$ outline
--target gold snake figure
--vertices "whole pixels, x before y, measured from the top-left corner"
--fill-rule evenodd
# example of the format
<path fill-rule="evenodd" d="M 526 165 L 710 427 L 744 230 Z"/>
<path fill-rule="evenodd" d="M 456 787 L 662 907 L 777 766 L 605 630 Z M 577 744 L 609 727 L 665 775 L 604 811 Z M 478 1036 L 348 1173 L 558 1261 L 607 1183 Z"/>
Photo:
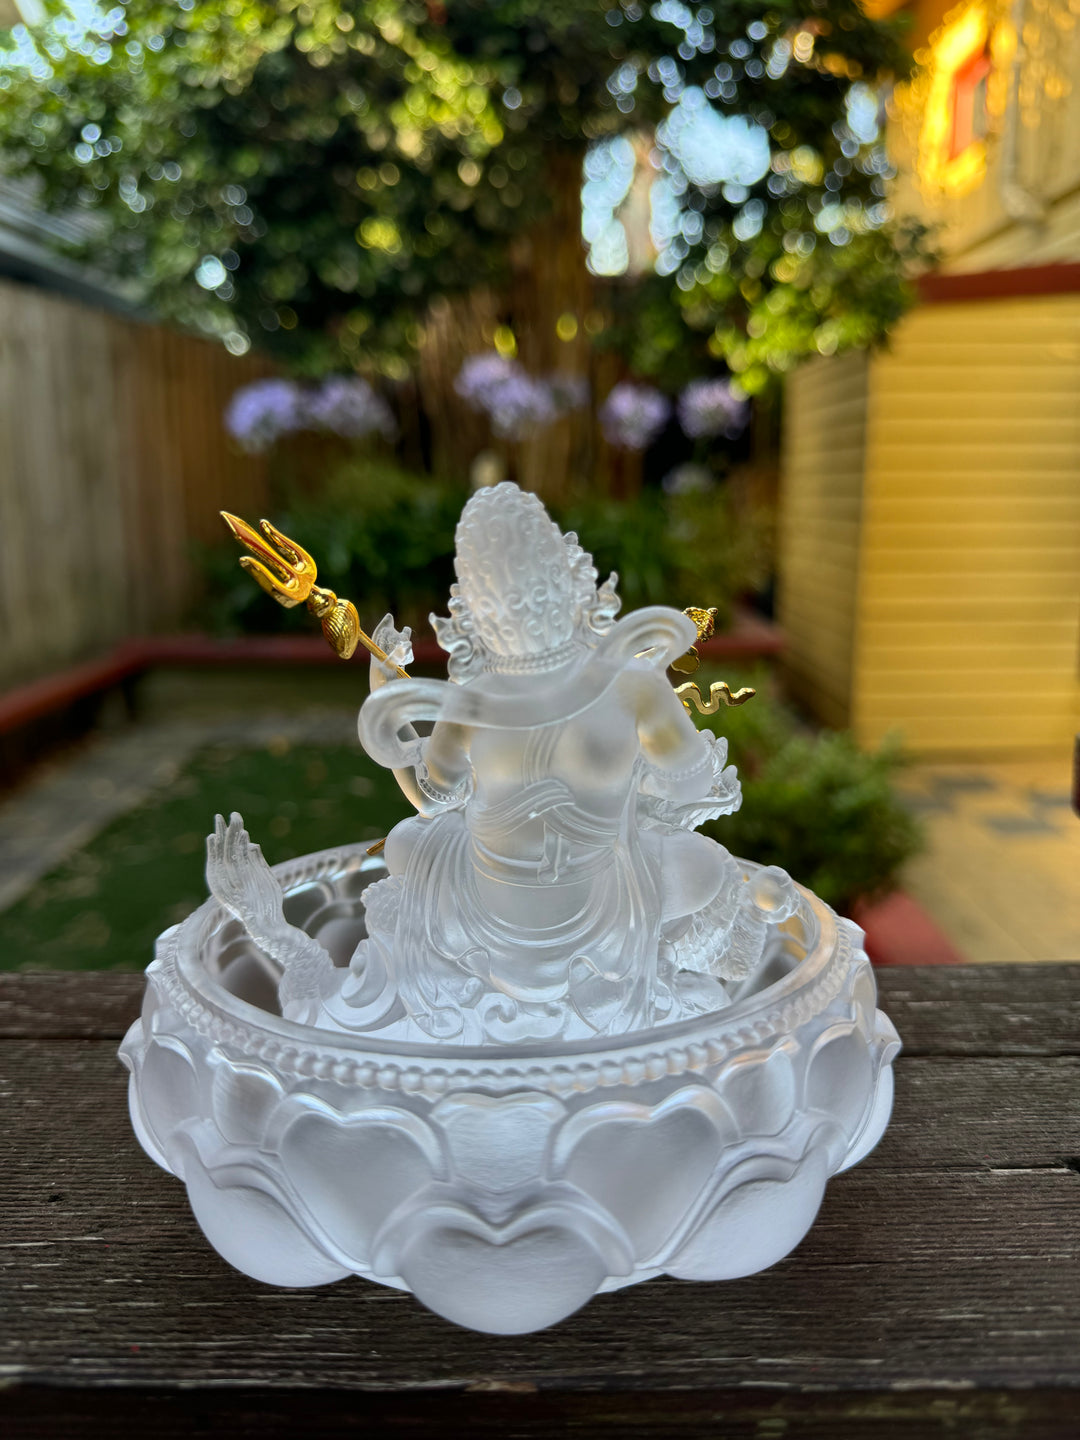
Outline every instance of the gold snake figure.
<path fill-rule="evenodd" d="M 708 700 L 703 699 L 697 684 L 691 680 L 675 688 L 675 692 L 687 710 L 691 711 L 692 704 L 702 716 L 716 713 L 722 703 L 725 706 L 740 706 L 755 696 L 756 690 L 750 687 L 744 687 L 733 693 L 727 682 L 719 681 L 711 685 Z"/>
<path fill-rule="evenodd" d="M 712 715 L 722 706 L 736 706 L 744 704 L 757 693 L 752 687 L 744 687 L 733 693 L 727 682 L 719 681 L 711 685 L 708 700 L 703 698 L 696 682 L 688 681 L 676 687 L 675 692 L 688 712 L 692 713 L 694 708 L 702 715 Z M 698 642 L 708 640 L 714 632 L 717 608 L 687 607 L 683 613 L 694 622 L 698 630 Z M 673 661 L 670 668 L 678 673 L 692 675 L 698 668 L 701 661 L 695 646 Z"/>

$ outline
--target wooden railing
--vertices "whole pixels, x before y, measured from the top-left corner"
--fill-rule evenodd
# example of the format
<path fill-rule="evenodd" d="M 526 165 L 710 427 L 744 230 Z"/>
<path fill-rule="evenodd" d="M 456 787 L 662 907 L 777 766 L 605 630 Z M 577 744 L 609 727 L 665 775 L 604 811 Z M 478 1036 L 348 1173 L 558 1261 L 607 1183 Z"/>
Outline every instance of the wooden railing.
<path fill-rule="evenodd" d="M 1075 1433 L 1080 1377 L 1080 1317 L 1075 1258 L 1080 1251 L 1080 1113 L 1076 1105 L 1080 964 L 980 965 L 879 971 L 881 1003 L 902 1037 L 893 1119 L 878 1149 L 854 1170 L 830 1180 L 819 1217 L 796 1251 L 767 1274 L 706 1285 L 662 1277 L 603 1296 L 543 1335 L 480 1335 L 450 1326 L 406 1294 L 359 1278 L 307 1291 L 262 1287 L 223 1264 L 199 1231 L 178 1181 L 147 1160 L 132 1136 L 116 1045 L 139 1012 L 143 978 L 118 972 L 0 975 L 0 1065 L 12 1092 L 4 1134 L 4 1385 L 0 1407 L 6 1435 L 44 1440 L 152 1433 L 157 1440 L 204 1435 L 390 1435 L 654 1440 L 783 1435 L 848 1440 L 1061 1440 Z M 718 1204 L 765 1205 L 784 1181 L 754 1177 Z M 33 955 L 11 954 L 7 964 L 33 963 Z"/>

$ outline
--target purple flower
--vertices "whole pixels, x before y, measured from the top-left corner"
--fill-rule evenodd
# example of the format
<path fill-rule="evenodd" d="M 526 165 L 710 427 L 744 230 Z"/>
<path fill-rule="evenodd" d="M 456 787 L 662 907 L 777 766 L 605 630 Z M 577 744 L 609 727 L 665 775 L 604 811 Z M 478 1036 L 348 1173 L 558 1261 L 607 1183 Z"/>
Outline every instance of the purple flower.
<path fill-rule="evenodd" d="M 497 388 L 492 394 L 489 412 L 494 433 L 505 438 L 518 438 L 531 427 L 548 423 L 556 417 L 556 407 L 550 391 L 542 381 L 535 380 L 522 371 Z"/>
<path fill-rule="evenodd" d="M 286 379 L 261 380 L 241 388 L 232 396 L 225 414 L 225 427 L 247 451 L 256 453 L 268 450 L 284 435 L 304 430 L 314 430 L 338 435 L 346 439 L 360 439 L 376 431 L 391 439 L 397 429 L 390 409 L 367 381 L 359 377 L 330 377 L 314 392 Z"/>
<path fill-rule="evenodd" d="M 551 386 L 530 376 L 517 361 L 494 352 L 471 356 L 464 362 L 455 381 L 455 390 L 473 409 L 487 413 L 495 434 L 503 438 L 518 439 L 531 427 L 546 424 L 556 418 L 559 408 Z"/>
<path fill-rule="evenodd" d="M 629 382 L 620 382 L 611 390 L 600 411 L 601 424 L 606 438 L 612 445 L 632 450 L 644 450 L 664 427 L 671 415 L 671 403 L 660 391 L 651 386 Z"/>
<path fill-rule="evenodd" d="M 709 437 L 722 435 L 732 439 L 744 429 L 749 415 L 749 405 L 745 398 L 736 392 L 729 381 L 721 378 L 700 378 L 687 384 L 678 399 L 678 419 L 684 432 L 689 438 Z"/>
<path fill-rule="evenodd" d="M 307 402 L 307 428 L 335 434 L 346 439 L 361 439 L 376 432 L 391 440 L 396 432 L 396 425 L 389 407 L 366 380 L 358 377 L 335 376 L 326 380 Z"/>
<path fill-rule="evenodd" d="M 257 453 L 269 449 L 281 436 L 303 428 L 305 423 L 305 397 L 300 388 L 290 380 L 267 378 L 242 387 L 232 395 L 225 413 L 225 427 L 246 451 Z"/>
<path fill-rule="evenodd" d="M 455 391 L 475 409 L 488 410 L 488 398 L 493 391 L 510 381 L 516 375 L 524 372 L 517 362 L 496 352 L 492 351 L 468 357 L 464 362 L 455 380 Z"/>
<path fill-rule="evenodd" d="M 589 380 L 582 376 L 557 372 L 548 377 L 547 384 L 559 414 L 565 414 L 584 407 L 588 403 L 590 396 Z"/>
<path fill-rule="evenodd" d="M 715 488 L 715 482 L 709 470 L 701 465 L 687 462 L 674 468 L 665 475 L 661 483 L 665 493 L 671 495 L 686 495 L 707 493 Z"/>

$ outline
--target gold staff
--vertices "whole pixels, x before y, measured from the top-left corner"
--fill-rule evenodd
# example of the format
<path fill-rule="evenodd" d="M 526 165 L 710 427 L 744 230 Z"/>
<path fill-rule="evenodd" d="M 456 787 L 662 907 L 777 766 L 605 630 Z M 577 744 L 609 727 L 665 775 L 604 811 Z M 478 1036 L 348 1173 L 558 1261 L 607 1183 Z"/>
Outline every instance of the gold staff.
<path fill-rule="evenodd" d="M 361 628 L 356 608 L 350 601 L 338 598 L 334 592 L 316 585 L 317 572 L 315 562 L 307 552 L 264 519 L 259 522 L 260 534 L 245 521 L 223 510 L 221 515 L 236 540 L 252 553 L 241 558 L 239 563 L 263 589 L 286 609 L 305 603 L 310 613 L 320 620 L 324 636 L 341 659 L 350 659 L 360 643 L 378 660 L 387 662 L 387 654 Z M 411 678 L 401 666 L 395 666 L 396 672 L 401 678 Z"/>
<path fill-rule="evenodd" d="M 315 585 L 317 574 L 315 562 L 307 552 L 264 519 L 259 524 L 261 535 L 246 522 L 223 510 L 221 515 L 236 540 L 258 558 L 241 557 L 240 564 L 268 594 L 287 609 L 306 602 L 308 610 L 320 620 L 324 636 L 341 659 L 350 659 L 360 643 L 378 660 L 387 662 L 387 654 L 361 628 L 355 606 L 349 601 L 338 598 L 334 592 Z M 381 839 L 368 847 L 366 853 L 371 856 L 383 851 L 386 841 Z M 394 666 L 400 678 L 411 678 L 401 666 Z"/>

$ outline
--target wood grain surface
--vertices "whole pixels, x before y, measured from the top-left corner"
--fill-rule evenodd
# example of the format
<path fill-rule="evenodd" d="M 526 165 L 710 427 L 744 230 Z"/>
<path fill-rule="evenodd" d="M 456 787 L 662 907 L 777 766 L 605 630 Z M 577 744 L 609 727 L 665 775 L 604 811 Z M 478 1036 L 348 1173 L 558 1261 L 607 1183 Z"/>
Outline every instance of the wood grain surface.
<path fill-rule="evenodd" d="M 818 1219 L 798 1251 L 768 1273 L 715 1286 L 661 1279 L 598 1298 L 555 1329 L 524 1337 L 486 1337 L 452 1327 L 403 1294 L 354 1279 L 319 1290 L 289 1292 L 261 1286 L 226 1267 L 199 1234 L 180 1184 L 147 1161 L 131 1133 L 115 1045 L 138 1008 L 142 977 L 121 974 L 0 976 L 0 1430 L 6 1435 L 91 1435 L 134 1426 L 162 1437 L 185 1434 L 605 1436 L 906 1437 L 1072 1437 L 1080 1427 L 1080 965 L 890 970 L 879 974 L 882 1001 L 903 1036 L 894 1119 L 882 1144 L 861 1166 L 831 1182 Z"/>

